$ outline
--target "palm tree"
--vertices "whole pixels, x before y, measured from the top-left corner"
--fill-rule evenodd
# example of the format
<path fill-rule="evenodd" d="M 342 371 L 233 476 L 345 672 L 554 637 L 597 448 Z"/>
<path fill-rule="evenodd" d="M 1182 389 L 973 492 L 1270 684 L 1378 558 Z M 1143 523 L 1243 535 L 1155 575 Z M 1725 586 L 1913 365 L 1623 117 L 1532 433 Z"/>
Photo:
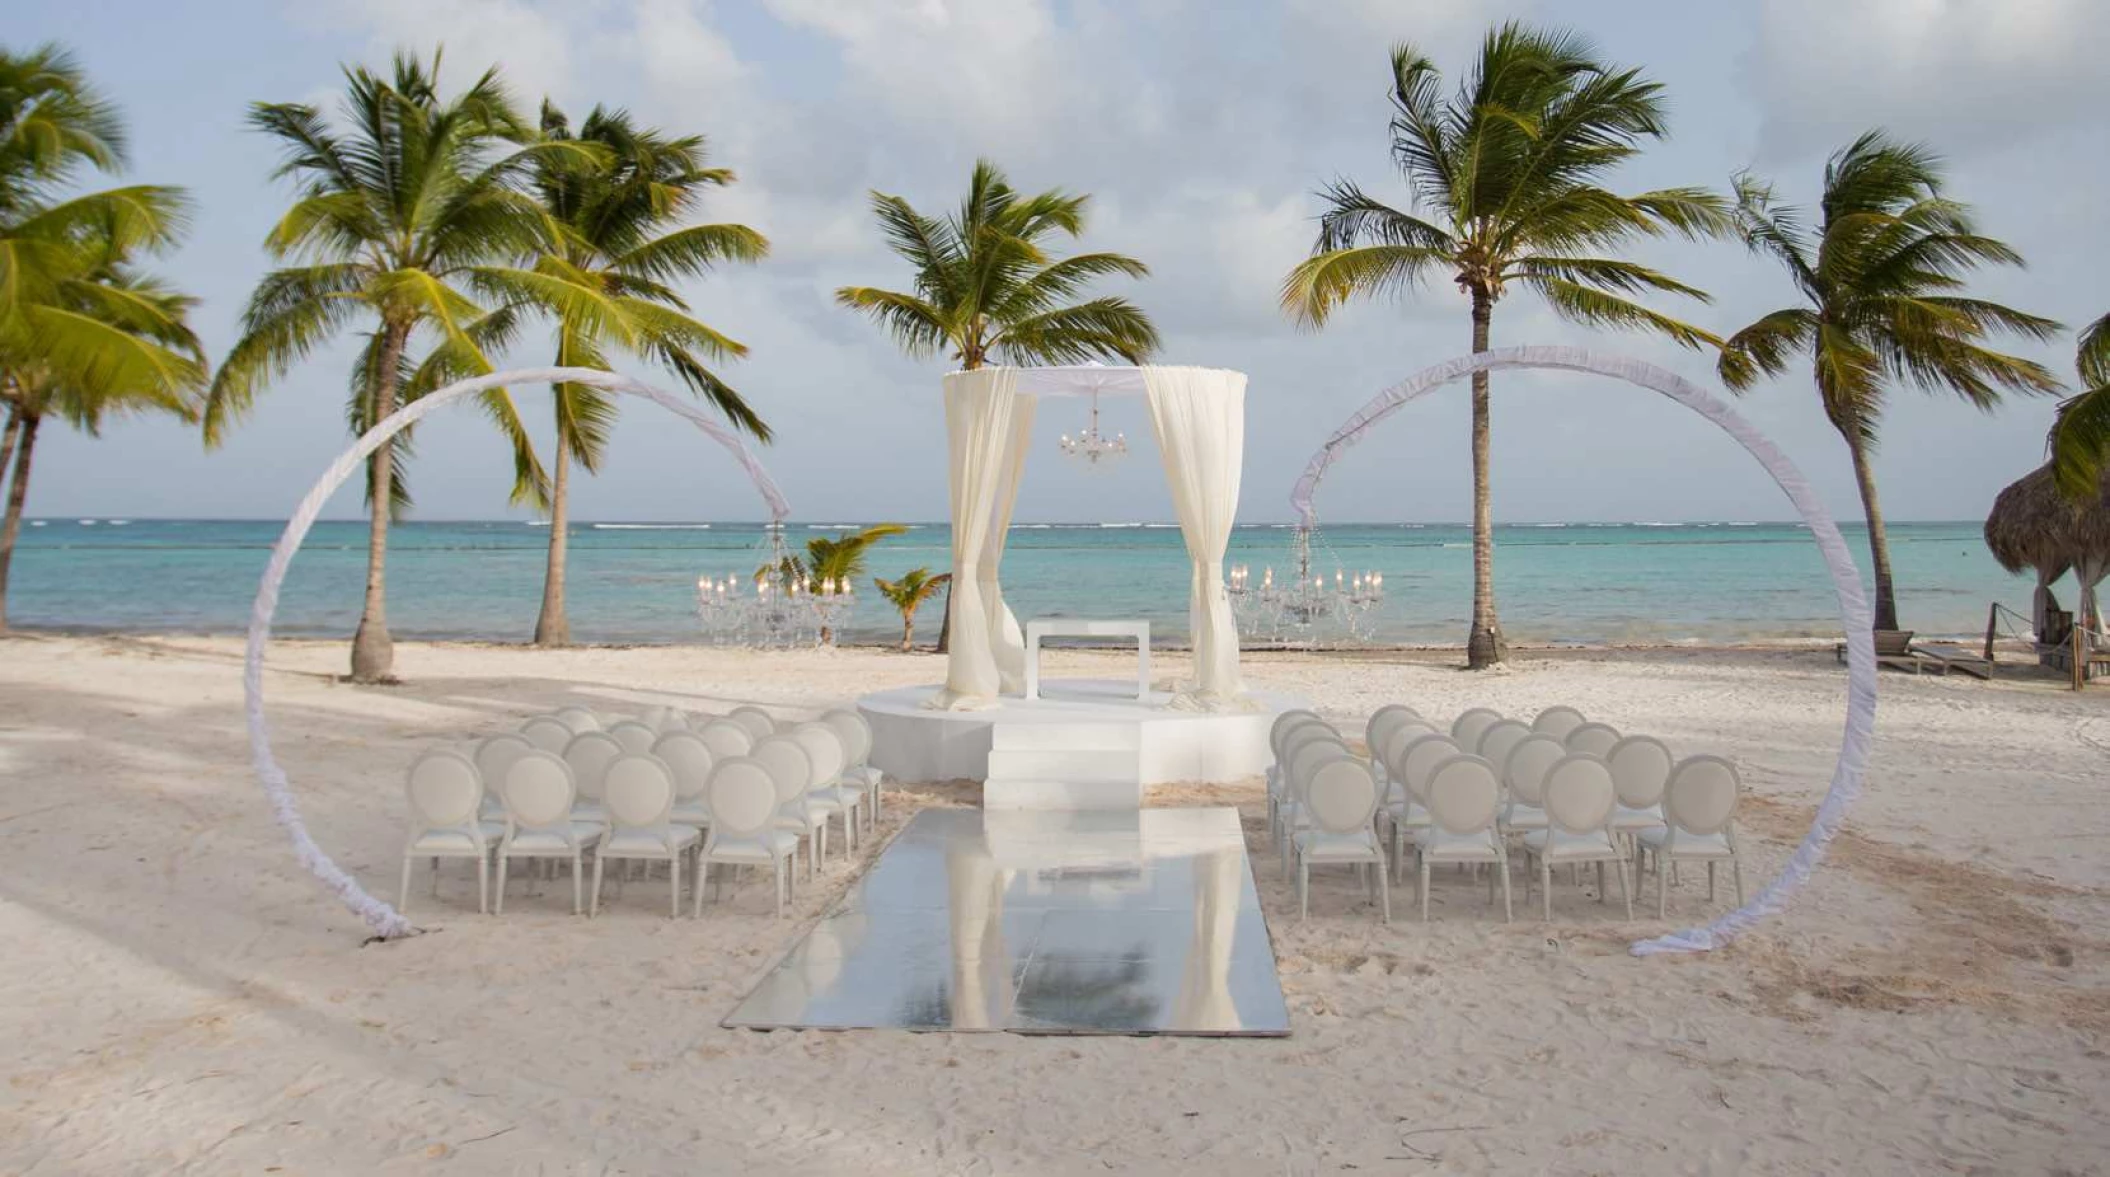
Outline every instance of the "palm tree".
<path fill-rule="evenodd" d="M 1983 411 L 1997 407 L 2004 392 L 2051 393 L 2060 385 L 2044 366 L 1981 346 L 1997 330 L 2043 341 L 2060 329 L 2053 321 L 1962 294 L 1963 275 L 1985 264 L 2023 265 L 2013 248 L 1978 233 L 1968 206 L 1944 196 L 1941 160 L 1922 145 L 1896 142 L 1873 130 L 1830 158 L 1826 165 L 1818 224 L 1811 234 L 1797 209 L 1776 202 L 1772 187 L 1747 174 L 1736 178 L 1736 227 L 1749 248 L 1787 268 L 1803 303 L 1766 314 L 1725 341 L 1718 365 L 1720 377 L 1732 390 L 1746 390 L 1762 375 L 1779 376 L 1796 354 L 1807 353 L 1825 414 L 1847 443 L 1866 516 L 1875 587 L 1875 629 L 1897 630 L 1898 616 L 1884 524 L 1870 459 L 1876 444 L 1885 397 L 1893 384 L 1952 392 Z"/>
<path fill-rule="evenodd" d="M 62 192 L 84 167 L 112 171 L 125 162 L 124 129 L 114 109 L 95 93 L 70 55 L 49 44 L 20 56 L 0 50 L 0 274 L 0 399 L 8 418 L 0 437 L 0 479 L 6 479 L 4 516 L 0 516 L 0 631 L 5 631 L 7 585 L 42 421 L 54 416 L 93 434 L 110 415 L 157 409 L 193 419 L 206 374 L 200 349 L 185 320 L 191 301 L 135 270 L 134 259 L 175 245 L 187 206 L 180 189 L 136 186 L 62 197 Z"/>
<path fill-rule="evenodd" d="M 1535 31 L 1510 22 L 1488 32 L 1471 77 L 1447 99 L 1435 64 L 1409 45 L 1392 50 L 1392 154 L 1419 212 L 1411 214 L 1386 205 L 1347 180 L 1336 180 L 1320 194 L 1326 206 L 1312 256 L 1292 270 L 1282 287 L 1282 306 L 1304 325 L 1317 328 L 1350 297 L 1402 296 L 1434 273 L 1446 273 L 1470 303 L 1472 351 L 1488 351 L 1493 308 L 1513 284 L 1535 290 L 1559 315 L 1579 323 L 1655 332 L 1691 348 L 1713 340 L 1707 332 L 1642 306 L 1626 296 L 1647 292 L 1674 293 L 1707 302 L 1705 293 L 1640 264 L 1591 254 L 1671 231 L 1691 238 L 1718 232 L 1727 224 L 1722 198 L 1699 188 L 1666 188 L 1623 197 L 1599 186 L 1610 171 L 1639 152 L 1640 142 L 1667 134 L 1661 85 L 1601 60 L 1588 42 L 1571 33 Z M 1474 669 L 1494 665 L 1506 655 L 1494 599 L 1488 373 L 1472 376 L 1473 545 L 1474 587 L 1467 660 Z"/>
<path fill-rule="evenodd" d="M 923 215 L 901 197 L 872 191 L 870 203 L 892 250 L 913 266 L 913 286 L 909 292 L 851 285 L 836 291 L 838 304 L 864 313 L 885 328 L 912 358 L 923 359 L 947 350 L 963 370 L 977 369 L 992 359 L 1017 365 L 1073 363 L 1098 358 L 1118 358 L 1139 364 L 1159 347 L 1158 333 L 1144 311 L 1119 296 L 1079 297 L 1092 282 L 1107 276 L 1143 277 L 1149 273 L 1143 262 L 1119 253 L 1095 252 L 1057 257 L 1046 242 L 1056 235 L 1082 237 L 1090 197 L 1051 190 L 1028 196 L 1015 191 L 995 164 L 980 159 L 973 168 L 967 194 L 956 214 L 941 218 Z M 947 648 L 950 602 L 938 649 Z"/>
<path fill-rule="evenodd" d="M 758 568 L 755 577 L 757 583 L 773 577 L 786 586 L 796 584 L 816 593 L 832 593 L 844 591 L 865 573 L 867 556 L 871 547 L 882 539 L 905 533 L 906 527 L 898 524 L 884 523 L 871 525 L 838 538 L 814 537 L 807 541 L 804 555 L 788 554 L 777 565 Z M 823 625 L 819 638 L 824 645 L 833 641 L 832 629 Z"/>
<path fill-rule="evenodd" d="M 351 374 L 348 420 L 357 435 L 392 414 L 402 401 L 455 375 L 490 371 L 486 350 L 508 339 L 518 323 L 515 307 L 487 312 L 459 288 L 497 262 L 531 254 L 545 244 L 544 221 L 534 201 L 513 186 L 537 161 L 554 156 L 594 159 L 591 148 L 533 139 L 493 69 L 460 94 L 441 98 L 437 52 L 430 64 L 399 54 L 387 79 L 360 67 L 347 68 L 341 129 L 309 103 L 258 103 L 250 109 L 250 126 L 279 141 L 285 152 L 276 176 L 298 180 L 299 198 L 265 238 L 273 257 L 297 263 L 271 272 L 256 288 L 244 313 L 241 335 L 212 384 L 204 422 L 207 444 L 218 445 L 263 389 L 329 339 L 361 319 L 371 325 Z M 385 615 L 386 548 L 391 515 L 408 505 L 403 466 L 409 436 L 382 443 L 369 462 L 367 483 L 370 535 L 364 608 L 351 653 L 351 677 L 364 683 L 389 679 L 393 653 Z M 513 444 L 516 500 L 533 498 L 546 480 L 509 395 L 501 388 L 483 395 L 483 404 Z M 410 348 L 423 337 L 433 344 L 423 363 L 413 363 Z"/>
<path fill-rule="evenodd" d="M 2103 464 L 2110 455 L 2110 314 L 2106 314 L 2083 330 L 2077 348 L 2076 367 L 2085 391 L 2062 403 L 2050 442 L 2058 487 L 2069 499 L 2082 500 L 2093 496 L 2099 489 Z"/>
<path fill-rule="evenodd" d="M 1474 352 L 1487 351 L 1495 305 L 1513 284 L 1533 290 L 1566 320 L 1655 332 L 1694 349 L 1714 337 L 1625 297 L 1655 290 L 1707 301 L 1707 294 L 1646 266 L 1595 255 L 1643 236 L 1714 234 L 1727 225 L 1723 199 L 1700 188 L 1665 188 L 1624 197 L 1599 187 L 1607 173 L 1639 152 L 1639 142 L 1666 137 L 1662 86 L 1598 58 L 1590 43 L 1567 32 L 1540 32 L 1507 22 L 1483 40 L 1473 75 L 1447 100 L 1435 63 L 1405 43 L 1393 50 L 1393 157 L 1419 212 L 1398 211 L 1342 178 L 1327 186 L 1313 253 L 1283 280 L 1283 307 L 1307 327 L 1319 327 L 1350 297 L 1405 294 L 1437 271 L 1447 274 L 1472 307 Z M 1473 621 L 1466 637 L 1466 662 L 1476 669 L 1498 663 L 1508 653 L 1494 604 L 1494 509 L 1489 484 L 1488 372 L 1473 372 Z"/>
<path fill-rule="evenodd" d="M 745 355 L 747 348 L 693 318 L 671 282 L 700 277 L 721 261 L 754 262 L 767 254 L 767 239 L 744 224 L 680 225 L 708 187 L 728 185 L 736 179 L 729 169 L 705 167 L 705 141 L 697 136 L 675 138 L 633 124 L 627 112 L 596 107 L 579 126 L 575 141 L 599 147 L 599 158 L 545 157 L 532 170 L 531 190 L 549 216 L 551 240 L 527 269 L 496 269 L 479 276 L 483 288 L 499 297 L 539 307 L 556 320 L 556 365 L 606 368 L 608 352 L 617 349 L 656 361 L 712 403 L 737 427 L 766 442 L 771 432 L 747 403 L 704 362 Z M 547 505 L 551 525 L 545 586 L 534 641 L 555 646 L 570 641 L 565 605 L 569 468 L 574 463 L 593 473 L 602 460 L 617 408 L 611 395 L 580 384 L 554 386 L 556 446 Z M 552 141 L 573 141 L 569 120 L 547 100 L 541 112 L 541 134 Z"/>
<path fill-rule="evenodd" d="M 941 588 L 950 583 L 951 573 L 945 573 L 932 576 L 927 568 L 919 567 L 904 574 L 897 580 L 891 581 L 876 577 L 873 582 L 884 598 L 900 612 L 903 625 L 901 651 L 910 652 L 913 648 L 915 616 L 920 607 Z"/>

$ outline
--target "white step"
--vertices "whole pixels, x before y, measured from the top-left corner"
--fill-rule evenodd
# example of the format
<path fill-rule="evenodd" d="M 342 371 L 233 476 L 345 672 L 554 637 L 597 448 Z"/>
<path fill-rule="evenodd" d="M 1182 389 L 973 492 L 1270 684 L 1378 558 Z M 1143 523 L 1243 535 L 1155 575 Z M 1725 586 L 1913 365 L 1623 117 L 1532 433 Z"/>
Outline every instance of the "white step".
<path fill-rule="evenodd" d="M 1141 747 L 1142 725 L 1131 723 L 1100 723 L 1084 721 L 1070 722 L 996 723 L 992 728 L 991 745 L 992 751 L 1087 750 L 1119 750 L 1133 755 Z"/>
<path fill-rule="evenodd" d="M 1138 755 L 1135 750 L 1103 749 L 1050 748 L 1021 750 L 995 749 L 989 753 L 987 780 L 991 782 L 1022 780 L 1055 780 L 1082 783 L 1138 783 L 1140 779 Z"/>
<path fill-rule="evenodd" d="M 1139 810 L 1143 799 L 1143 788 L 1138 782 L 1104 782 L 1000 780 L 993 778 L 984 783 L 983 802 L 985 809 L 995 811 L 1010 809 L 1067 810 Z"/>

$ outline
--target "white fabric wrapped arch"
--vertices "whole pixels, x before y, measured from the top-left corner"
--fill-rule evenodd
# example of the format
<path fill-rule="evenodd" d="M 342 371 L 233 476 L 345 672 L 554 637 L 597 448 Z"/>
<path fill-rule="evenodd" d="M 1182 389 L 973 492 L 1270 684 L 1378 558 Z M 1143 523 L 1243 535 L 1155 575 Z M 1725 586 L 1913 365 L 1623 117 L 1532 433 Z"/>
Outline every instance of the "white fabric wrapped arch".
<path fill-rule="evenodd" d="M 696 403 L 627 377 L 598 369 L 557 367 L 515 370 L 467 379 L 441 388 L 401 408 L 359 438 L 326 471 L 297 507 L 273 549 L 252 609 L 244 669 L 245 710 L 253 764 L 276 819 L 292 841 L 298 859 L 381 939 L 403 937 L 418 929 L 392 906 L 368 893 L 312 840 L 292 795 L 287 776 L 273 756 L 264 711 L 263 678 L 264 656 L 282 583 L 293 558 L 328 499 L 383 442 L 450 403 L 504 385 L 575 383 L 645 397 L 684 417 L 728 450 L 748 475 L 767 506 L 772 524 L 781 523 L 790 511 L 786 501 L 755 455 L 731 432 Z"/>
<path fill-rule="evenodd" d="M 1293 489 L 1291 501 L 1306 527 L 1317 521 L 1312 498 L 1331 464 L 1373 427 L 1408 402 L 1482 369 L 1555 369 L 1605 376 L 1658 392 L 1712 420 L 1754 456 L 1794 504 L 1821 551 L 1836 590 L 1848 652 L 1847 705 L 1841 746 L 1828 791 L 1811 827 L 1784 868 L 1744 906 L 1708 924 L 1633 943 L 1635 955 L 1712 950 L 1776 913 L 1815 870 L 1861 789 L 1871 749 L 1877 694 L 1870 610 L 1857 569 L 1833 519 L 1792 462 L 1765 437 L 1724 402 L 1673 372 L 1638 360 L 1600 355 L 1574 347 L 1526 346 L 1463 356 L 1418 372 L 1374 397 L 1322 445 Z"/>

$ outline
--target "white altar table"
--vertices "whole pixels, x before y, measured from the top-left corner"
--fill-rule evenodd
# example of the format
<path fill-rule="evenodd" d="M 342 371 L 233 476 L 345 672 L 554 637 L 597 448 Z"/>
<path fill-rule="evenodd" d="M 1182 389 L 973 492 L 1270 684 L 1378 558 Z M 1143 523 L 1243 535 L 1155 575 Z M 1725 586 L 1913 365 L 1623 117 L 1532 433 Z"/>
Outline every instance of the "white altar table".
<path fill-rule="evenodd" d="M 1140 701 L 1148 697 L 1150 690 L 1150 651 L 1149 622 L 1140 620 L 1101 620 L 1066 618 L 1047 618 L 1028 621 L 1025 633 L 1025 673 L 1023 698 L 1039 699 L 1040 665 L 1040 644 L 1044 637 L 1125 637 L 1134 639 L 1138 646 L 1138 668 L 1136 698 Z"/>

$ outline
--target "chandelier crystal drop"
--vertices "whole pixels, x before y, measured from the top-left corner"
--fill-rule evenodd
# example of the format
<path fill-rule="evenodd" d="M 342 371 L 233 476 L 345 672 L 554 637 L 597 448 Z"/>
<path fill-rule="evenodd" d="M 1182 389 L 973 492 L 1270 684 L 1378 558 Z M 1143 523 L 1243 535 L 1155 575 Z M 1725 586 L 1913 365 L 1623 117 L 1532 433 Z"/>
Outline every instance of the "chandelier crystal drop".
<path fill-rule="evenodd" d="M 1063 433 L 1059 443 L 1063 453 L 1069 457 L 1078 459 L 1092 466 L 1116 460 L 1126 455 L 1128 451 L 1125 434 L 1118 432 L 1109 438 L 1100 431 L 1098 394 L 1095 390 L 1091 395 L 1090 418 L 1088 428 L 1078 435 Z"/>
<path fill-rule="evenodd" d="M 697 582 L 697 609 L 701 630 L 712 644 L 765 648 L 793 648 L 832 644 L 855 611 L 856 599 L 851 583 L 845 578 L 808 579 L 799 564 L 791 559 L 781 524 L 770 524 L 756 553 L 757 565 L 752 575 L 703 576 Z"/>
<path fill-rule="evenodd" d="M 1302 524 L 1294 531 L 1287 575 L 1278 580 L 1272 566 L 1264 568 L 1256 583 L 1247 565 L 1239 564 L 1228 570 L 1226 589 L 1244 632 L 1270 645 L 1317 648 L 1322 644 L 1367 645 L 1374 636 L 1376 613 L 1384 601 L 1384 578 L 1381 572 L 1359 572 L 1352 575 L 1337 567 L 1331 578 L 1314 569 L 1314 529 Z"/>

